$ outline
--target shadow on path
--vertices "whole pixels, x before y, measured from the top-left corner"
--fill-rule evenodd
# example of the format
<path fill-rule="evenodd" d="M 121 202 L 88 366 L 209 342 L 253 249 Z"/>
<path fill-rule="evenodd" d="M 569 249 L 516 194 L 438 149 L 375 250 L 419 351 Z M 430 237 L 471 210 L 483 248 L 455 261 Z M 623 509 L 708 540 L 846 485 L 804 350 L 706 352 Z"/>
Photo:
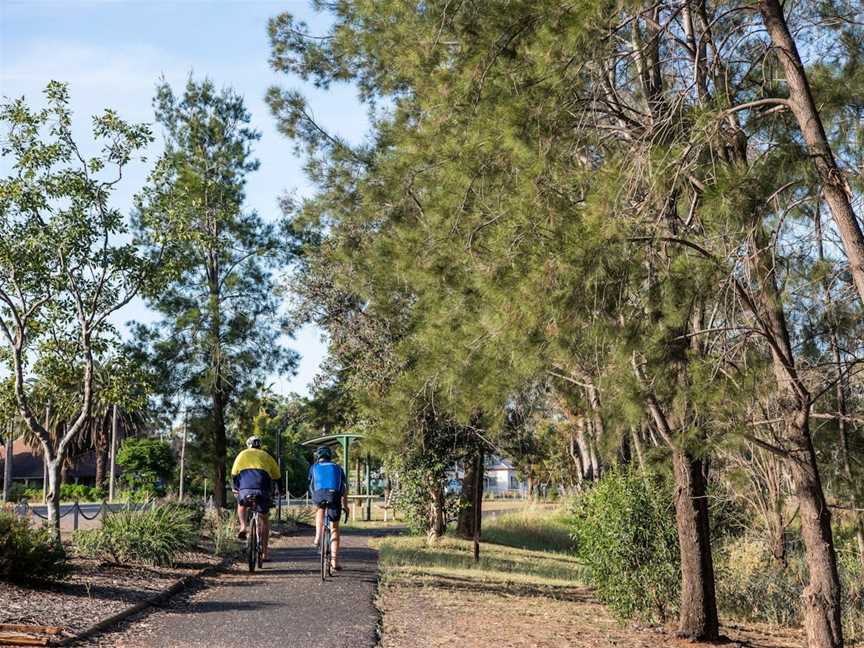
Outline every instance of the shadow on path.
<path fill-rule="evenodd" d="M 312 531 L 305 531 L 293 537 L 278 539 L 271 549 L 271 560 L 259 571 L 248 573 L 241 564 L 208 581 L 208 585 L 176 599 L 164 609 L 139 618 L 118 636 L 105 635 L 101 645 L 134 648 L 144 647 L 227 648 L 242 644 L 264 648 L 313 648 L 372 648 L 376 643 L 378 613 L 373 604 L 377 575 L 377 552 L 366 545 L 371 534 L 352 529 L 344 532 L 340 560 L 344 568 L 322 583 L 320 576 L 320 556 L 311 543 Z M 322 619 L 326 619 L 326 633 L 322 638 Z"/>

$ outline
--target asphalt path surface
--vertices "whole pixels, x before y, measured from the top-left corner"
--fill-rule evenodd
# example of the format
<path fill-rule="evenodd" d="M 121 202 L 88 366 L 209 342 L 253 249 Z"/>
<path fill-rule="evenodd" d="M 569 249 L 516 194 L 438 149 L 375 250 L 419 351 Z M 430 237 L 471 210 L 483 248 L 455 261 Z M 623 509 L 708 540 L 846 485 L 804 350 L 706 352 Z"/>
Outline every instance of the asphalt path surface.
<path fill-rule="evenodd" d="M 239 646 L 262 648 L 278 647 L 355 648 L 374 647 L 377 641 L 378 613 L 373 603 L 377 579 L 377 552 L 367 546 L 370 532 L 360 530 L 344 531 L 340 559 L 343 569 L 322 584 L 320 576 L 320 556 L 312 545 L 313 532 L 309 529 L 296 536 L 279 539 L 271 547 L 271 562 L 265 563 L 263 569 L 251 575 L 240 562 L 230 570 L 208 580 L 205 586 L 185 595 L 177 596 L 166 608 L 129 620 L 121 630 L 99 637 L 95 645 L 134 648 L 146 647 L 225 648 Z"/>

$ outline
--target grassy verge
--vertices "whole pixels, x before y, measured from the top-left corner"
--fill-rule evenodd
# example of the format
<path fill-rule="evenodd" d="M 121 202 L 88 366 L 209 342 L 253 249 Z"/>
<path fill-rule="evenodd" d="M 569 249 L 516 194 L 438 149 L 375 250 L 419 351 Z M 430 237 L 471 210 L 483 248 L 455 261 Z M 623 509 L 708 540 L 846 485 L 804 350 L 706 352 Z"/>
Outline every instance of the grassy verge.
<path fill-rule="evenodd" d="M 473 559 L 473 546 L 471 542 L 448 536 L 431 545 L 422 537 L 389 537 L 376 540 L 383 580 L 387 581 L 410 580 L 419 582 L 441 580 L 507 585 L 517 588 L 522 585 L 571 588 L 582 580 L 582 568 L 569 551 L 572 546 L 563 518 L 557 513 L 531 509 L 484 520 L 484 527 L 480 561 L 476 564 Z"/>

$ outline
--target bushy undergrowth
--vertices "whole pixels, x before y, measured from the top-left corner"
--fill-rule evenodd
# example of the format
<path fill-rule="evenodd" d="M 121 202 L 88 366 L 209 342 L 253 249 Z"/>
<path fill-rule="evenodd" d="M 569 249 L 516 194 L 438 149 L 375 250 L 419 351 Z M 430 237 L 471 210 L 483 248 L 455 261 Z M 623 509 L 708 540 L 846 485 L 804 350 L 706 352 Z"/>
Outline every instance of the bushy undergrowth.
<path fill-rule="evenodd" d="M 53 541 L 48 530 L 44 528 L 35 528 L 30 525 L 30 520 L 18 517 L 13 513 L 0 511 L 0 580 L 12 581 L 45 580 L 63 578 L 67 573 L 66 556 L 62 546 Z"/>
<path fill-rule="evenodd" d="M 622 470 L 608 474 L 590 490 L 575 499 L 572 504 L 574 535 L 577 555 L 584 565 L 599 596 L 619 618 L 641 618 L 646 620 L 665 621 L 678 604 L 680 568 L 671 488 L 660 477 L 639 471 Z"/>
<path fill-rule="evenodd" d="M 151 509 L 125 510 L 105 516 L 101 530 L 77 531 L 72 540 L 76 550 L 81 555 L 111 560 L 118 563 L 136 562 L 151 565 L 165 565 L 174 563 L 182 553 L 194 547 L 198 540 L 199 530 L 195 523 L 195 513 L 184 505 L 167 504 Z"/>
<path fill-rule="evenodd" d="M 718 604 L 723 613 L 735 619 L 765 622 L 781 626 L 797 626 L 801 621 L 800 598 L 806 579 L 806 569 L 799 551 L 791 551 L 786 566 L 776 561 L 764 539 L 747 536 L 729 539 L 715 550 L 715 571 L 717 586 Z"/>
<path fill-rule="evenodd" d="M 842 591 L 842 600 L 844 635 L 848 642 L 856 642 L 864 644 L 864 566 L 861 562 L 860 554 L 853 538 L 843 538 L 841 533 L 838 543 L 838 560 Z"/>
<path fill-rule="evenodd" d="M 800 541 L 793 543 L 788 549 L 786 566 L 775 560 L 766 541 L 759 537 L 745 535 L 740 537 L 726 539 L 715 551 L 715 563 L 718 603 L 723 615 L 739 620 L 764 622 L 783 627 L 799 626 L 802 622 L 801 596 L 807 581 L 807 569 Z M 856 548 L 844 544 L 841 533 L 837 533 L 838 566 L 841 580 L 844 633 L 850 641 L 864 639 L 864 572 Z"/>

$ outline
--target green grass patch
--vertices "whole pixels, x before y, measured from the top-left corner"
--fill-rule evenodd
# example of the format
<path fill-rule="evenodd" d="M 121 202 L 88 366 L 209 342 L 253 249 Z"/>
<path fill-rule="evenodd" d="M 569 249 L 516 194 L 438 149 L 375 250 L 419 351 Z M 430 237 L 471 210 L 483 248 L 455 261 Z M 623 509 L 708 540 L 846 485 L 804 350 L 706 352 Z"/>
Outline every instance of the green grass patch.
<path fill-rule="evenodd" d="M 430 545 L 425 537 L 405 536 L 382 538 L 373 542 L 379 551 L 379 561 L 384 579 L 420 581 L 429 580 L 459 582 L 492 583 L 560 588 L 571 588 L 584 582 L 584 568 L 569 551 L 572 546 L 563 517 L 556 512 L 529 510 L 485 520 L 479 563 L 473 561 L 473 542 L 451 537 L 445 537 Z"/>
<path fill-rule="evenodd" d="M 567 553 L 572 552 L 575 548 L 566 514 L 562 511 L 531 507 L 519 511 L 500 515 L 483 520 L 483 542 L 531 550 Z"/>

